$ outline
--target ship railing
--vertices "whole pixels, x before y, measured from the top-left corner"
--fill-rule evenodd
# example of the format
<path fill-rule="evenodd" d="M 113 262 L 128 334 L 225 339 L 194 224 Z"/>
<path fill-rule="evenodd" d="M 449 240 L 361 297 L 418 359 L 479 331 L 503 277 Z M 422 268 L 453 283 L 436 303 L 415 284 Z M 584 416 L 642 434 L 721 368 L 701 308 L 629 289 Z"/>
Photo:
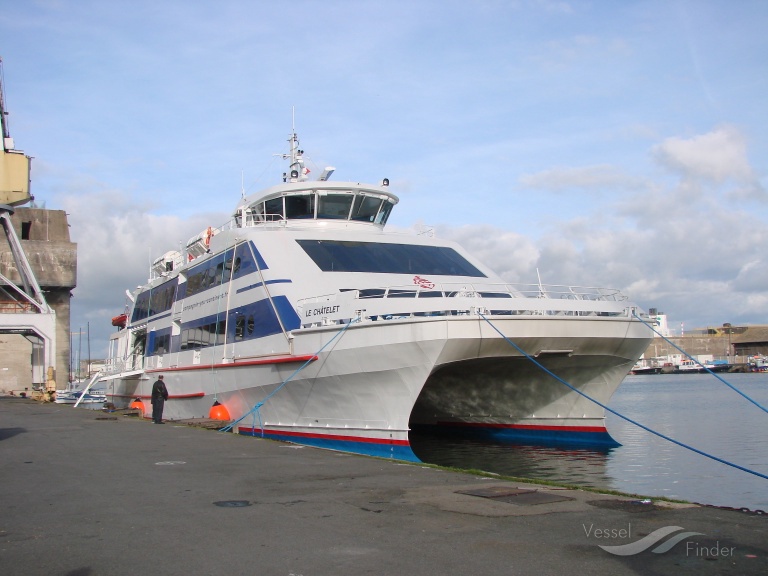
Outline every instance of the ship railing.
<path fill-rule="evenodd" d="M 466 283 L 433 283 L 416 275 L 413 285 L 405 285 L 359 290 L 359 298 L 409 298 L 468 297 L 484 299 L 511 298 L 561 299 L 600 302 L 622 302 L 628 299 L 619 290 L 599 287 L 587 287 L 567 285 L 510 284 Z"/>
<path fill-rule="evenodd" d="M 328 294 L 305 299 L 298 303 L 304 327 L 347 322 L 354 318 L 361 320 L 386 320 L 418 317 L 487 315 L 496 316 L 581 316 L 628 317 L 634 309 L 620 291 L 612 289 L 568 286 L 557 286 L 467 283 L 461 284 L 435 284 L 425 281 L 418 285 L 394 286 L 344 291 L 340 294 Z"/>
<path fill-rule="evenodd" d="M 125 358 L 108 358 L 105 362 L 103 370 L 103 374 L 110 375 L 125 372 L 140 370 L 143 368 L 143 355 L 133 354 Z"/>
<path fill-rule="evenodd" d="M 282 214 L 256 213 L 249 211 L 245 211 L 245 219 L 239 214 L 229 221 L 228 226 L 224 225 L 230 229 L 235 228 L 245 227 L 268 226 L 277 226 L 275 227 L 285 226 L 286 220 Z"/>

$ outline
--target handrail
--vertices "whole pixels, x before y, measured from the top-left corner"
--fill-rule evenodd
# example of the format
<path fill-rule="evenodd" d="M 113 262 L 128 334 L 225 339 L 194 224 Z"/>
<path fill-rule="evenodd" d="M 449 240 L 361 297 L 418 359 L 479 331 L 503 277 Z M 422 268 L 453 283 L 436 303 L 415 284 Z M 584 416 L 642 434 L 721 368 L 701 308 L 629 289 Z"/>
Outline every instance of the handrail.
<path fill-rule="evenodd" d="M 599 287 L 586 287 L 562 285 L 554 285 L 491 283 L 487 284 L 471 283 L 437 283 L 428 288 L 418 284 L 404 285 L 395 285 L 356 290 L 356 299 L 363 300 L 371 299 L 416 298 L 435 297 L 435 293 L 440 293 L 440 297 L 462 297 L 482 299 L 514 298 L 519 299 L 539 299 L 560 300 L 564 299 L 599 302 L 623 302 L 629 299 L 618 290 Z M 310 302 L 316 302 L 335 297 L 336 293 L 319 295 L 299 300 L 298 305 Z"/>

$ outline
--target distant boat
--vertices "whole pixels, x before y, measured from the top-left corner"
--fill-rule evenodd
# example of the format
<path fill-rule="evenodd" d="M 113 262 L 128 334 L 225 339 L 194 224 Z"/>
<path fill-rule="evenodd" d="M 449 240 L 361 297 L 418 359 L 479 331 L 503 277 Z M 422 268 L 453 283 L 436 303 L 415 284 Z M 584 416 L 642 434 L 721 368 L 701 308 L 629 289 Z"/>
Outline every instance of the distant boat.
<path fill-rule="evenodd" d="M 689 374 L 698 373 L 701 368 L 701 364 L 692 360 L 682 360 L 678 366 L 676 372 L 681 373 Z"/>
<path fill-rule="evenodd" d="M 749 360 L 749 372 L 768 372 L 768 358 L 761 356 L 755 356 Z"/>
<path fill-rule="evenodd" d="M 81 404 L 102 404 L 106 402 L 106 394 L 92 393 L 90 392 L 83 394 L 79 391 L 68 392 L 64 391 L 57 391 L 56 394 L 55 403 L 62 404 L 77 404 L 79 399 Z"/>
<path fill-rule="evenodd" d="M 699 371 L 701 372 L 725 372 L 730 370 L 731 364 L 726 361 L 716 360 L 717 361 L 709 362 L 705 363 L 705 367 Z"/>
<path fill-rule="evenodd" d="M 661 373 L 662 368 L 660 364 L 653 360 L 640 359 L 633 367 L 630 371 L 630 374 L 635 375 L 642 375 L 657 374 Z"/>
<path fill-rule="evenodd" d="M 660 367 L 652 366 L 635 366 L 630 372 L 631 374 L 636 375 L 641 375 L 658 374 L 662 371 Z"/>
<path fill-rule="evenodd" d="M 84 380 L 69 382 L 66 389 L 57 390 L 55 396 L 55 403 L 62 404 L 80 405 L 87 404 L 91 405 L 96 404 L 104 404 L 107 400 L 105 392 L 105 388 L 103 384 L 95 387 L 88 387 L 90 380 Z"/>

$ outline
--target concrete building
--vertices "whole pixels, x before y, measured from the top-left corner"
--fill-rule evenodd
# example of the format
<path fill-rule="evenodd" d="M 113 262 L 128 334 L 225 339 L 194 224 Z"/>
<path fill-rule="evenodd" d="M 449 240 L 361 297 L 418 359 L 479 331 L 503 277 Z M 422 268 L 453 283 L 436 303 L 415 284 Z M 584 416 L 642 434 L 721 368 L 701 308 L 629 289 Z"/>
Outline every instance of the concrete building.
<path fill-rule="evenodd" d="M 737 354 L 748 357 L 757 355 L 768 356 L 768 326 L 749 326 L 746 330 L 739 334 L 732 335 L 732 343 Z"/>
<path fill-rule="evenodd" d="M 752 355 L 768 355 L 768 326 L 734 326 L 727 324 L 722 327 L 711 327 L 686 331 L 685 335 L 673 335 L 666 338 L 655 337 L 644 354 L 644 359 L 673 357 L 681 355 L 677 347 L 695 357 L 709 357 L 720 360 L 725 360 L 731 363 L 746 363 Z"/>
<path fill-rule="evenodd" d="M 55 312 L 55 380 L 57 389 L 66 388 L 69 376 L 70 352 L 70 306 L 71 290 L 76 286 L 77 272 L 77 245 L 70 240 L 67 218 L 65 211 L 16 207 L 10 218 L 14 230 L 47 303 Z M 33 374 L 33 357 L 37 343 L 17 330 L 4 329 L 9 323 L 3 320 L 20 314 L 3 314 L 19 307 L 19 303 L 12 299 L 12 291 L 0 285 L 0 394 L 28 389 L 39 382 L 39 376 Z M 19 286 L 22 281 L 7 238 L 0 233 L 0 275 Z"/>

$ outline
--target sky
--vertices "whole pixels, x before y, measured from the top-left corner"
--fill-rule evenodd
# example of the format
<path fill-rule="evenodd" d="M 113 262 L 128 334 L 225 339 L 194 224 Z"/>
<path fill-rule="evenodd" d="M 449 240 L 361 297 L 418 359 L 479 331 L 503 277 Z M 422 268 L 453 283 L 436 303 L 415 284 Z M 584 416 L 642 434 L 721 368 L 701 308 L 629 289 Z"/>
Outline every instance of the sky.
<path fill-rule="evenodd" d="M 747 0 L 575 1 L 539 0 L 240 1 L 0 0 L 0 47 L 9 129 L 17 147 L 33 157 L 32 186 L 36 206 L 66 211 L 78 252 L 78 286 L 73 290 L 71 330 L 90 330 L 93 358 L 105 356 L 112 317 L 124 311 L 125 291 L 146 282 L 150 261 L 208 227 L 225 224 L 241 196 L 278 183 L 285 166 L 279 158 L 295 125 L 308 166 L 316 175 L 326 166 L 337 167 L 332 179 L 377 183 L 386 176 L 400 201 L 387 226 L 404 230 L 433 229 L 437 236 L 458 241 L 508 281 L 618 288 L 640 307 L 665 313 L 674 332 L 724 324 L 768 324 L 768 34 L 768 2 Z"/>

